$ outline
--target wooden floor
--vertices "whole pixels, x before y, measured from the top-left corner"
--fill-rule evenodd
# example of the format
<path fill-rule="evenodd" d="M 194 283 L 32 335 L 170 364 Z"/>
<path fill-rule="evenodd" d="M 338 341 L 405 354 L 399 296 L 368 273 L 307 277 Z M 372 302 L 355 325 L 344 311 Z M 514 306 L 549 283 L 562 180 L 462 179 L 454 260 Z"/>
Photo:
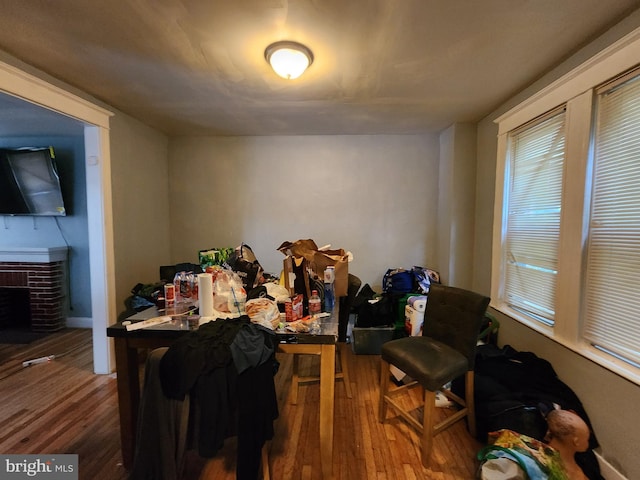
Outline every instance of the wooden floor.
<path fill-rule="evenodd" d="M 121 464 L 115 375 L 96 375 L 92 373 L 91 330 L 68 329 L 27 345 L 0 345 L 0 454 L 73 453 L 79 455 L 79 479 L 84 480 L 124 480 L 128 476 Z M 420 463 L 418 438 L 401 420 L 393 418 L 390 410 L 388 421 L 382 424 L 377 421 L 379 357 L 374 355 L 354 355 L 348 347 L 346 358 L 350 369 L 353 398 L 347 398 L 343 382 L 336 384 L 334 442 L 334 479 L 342 480 L 474 479 L 477 466 L 475 455 L 481 445 L 467 433 L 463 421 L 436 437 L 431 468 L 425 470 Z M 276 422 L 276 435 L 270 446 L 270 473 L 273 480 L 320 480 L 318 428 L 319 385 L 300 386 L 298 405 L 291 405 L 288 398 L 292 366 L 291 355 L 278 355 L 281 364 L 276 381 L 281 416 Z M 223 451 L 214 459 L 205 462 L 192 455 L 184 478 L 196 480 L 230 480 L 235 478 L 235 441 L 229 438 Z M 52 354 L 61 356 L 50 362 L 23 368 L 22 361 Z M 318 371 L 317 357 L 304 357 L 301 362 L 301 373 Z M 447 415 L 447 409 L 439 409 L 440 415 Z"/>

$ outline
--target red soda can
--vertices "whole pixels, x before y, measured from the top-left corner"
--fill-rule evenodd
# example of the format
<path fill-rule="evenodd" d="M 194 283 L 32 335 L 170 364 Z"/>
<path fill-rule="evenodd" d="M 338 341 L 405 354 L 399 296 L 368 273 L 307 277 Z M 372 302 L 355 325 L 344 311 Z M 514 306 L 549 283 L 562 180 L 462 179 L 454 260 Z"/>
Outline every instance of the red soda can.
<path fill-rule="evenodd" d="M 292 301 L 290 300 L 286 300 L 285 303 L 285 321 L 290 322 L 294 321 L 293 308 Z"/>
<path fill-rule="evenodd" d="M 171 306 L 175 303 L 175 288 L 174 284 L 166 284 L 164 285 L 164 289 L 165 303 L 166 307 Z"/>

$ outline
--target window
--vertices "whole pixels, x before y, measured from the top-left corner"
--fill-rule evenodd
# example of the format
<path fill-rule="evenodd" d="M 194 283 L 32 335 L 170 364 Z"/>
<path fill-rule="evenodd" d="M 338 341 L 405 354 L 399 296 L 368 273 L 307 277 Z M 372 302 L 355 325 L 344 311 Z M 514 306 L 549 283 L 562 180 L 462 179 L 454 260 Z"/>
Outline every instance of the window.
<path fill-rule="evenodd" d="M 593 345 L 636 365 L 640 365 L 640 262 L 640 73 L 607 87 L 597 95 L 593 161 L 593 182 L 585 275 L 585 336 Z"/>
<path fill-rule="evenodd" d="M 565 137 L 565 112 L 561 111 L 531 125 L 511 133 L 509 137 L 510 146 L 507 197 L 507 214 L 504 255 L 505 284 L 504 289 L 505 300 L 512 308 L 521 311 L 542 322 L 553 326 L 557 268 Z"/>
<path fill-rule="evenodd" d="M 640 67 L 636 64 L 640 54 L 640 33 L 638 29 L 525 101 L 496 120 L 499 126 L 492 266 L 492 307 L 640 385 L 640 219 Z"/>

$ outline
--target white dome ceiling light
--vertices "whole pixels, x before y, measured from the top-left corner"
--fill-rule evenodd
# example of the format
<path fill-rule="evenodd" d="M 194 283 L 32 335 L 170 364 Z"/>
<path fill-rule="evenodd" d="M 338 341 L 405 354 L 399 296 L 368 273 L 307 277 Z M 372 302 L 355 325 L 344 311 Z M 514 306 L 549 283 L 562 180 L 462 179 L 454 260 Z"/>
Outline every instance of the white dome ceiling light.
<path fill-rule="evenodd" d="M 314 58 L 310 49 L 299 43 L 291 41 L 280 41 L 272 44 L 267 47 L 264 54 L 267 61 L 278 75 L 283 78 L 291 80 L 295 79 L 302 75 L 307 68 L 312 64 Z"/>

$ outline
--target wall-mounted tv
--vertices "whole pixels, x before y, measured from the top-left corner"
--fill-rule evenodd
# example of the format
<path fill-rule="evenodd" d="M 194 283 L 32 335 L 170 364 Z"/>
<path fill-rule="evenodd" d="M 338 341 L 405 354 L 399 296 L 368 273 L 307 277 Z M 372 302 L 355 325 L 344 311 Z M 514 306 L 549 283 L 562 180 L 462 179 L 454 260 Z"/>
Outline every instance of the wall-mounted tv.
<path fill-rule="evenodd" d="M 38 148 L 0 149 L 0 215 L 66 216 L 59 178 L 55 161 L 54 151 L 52 147 Z"/>

